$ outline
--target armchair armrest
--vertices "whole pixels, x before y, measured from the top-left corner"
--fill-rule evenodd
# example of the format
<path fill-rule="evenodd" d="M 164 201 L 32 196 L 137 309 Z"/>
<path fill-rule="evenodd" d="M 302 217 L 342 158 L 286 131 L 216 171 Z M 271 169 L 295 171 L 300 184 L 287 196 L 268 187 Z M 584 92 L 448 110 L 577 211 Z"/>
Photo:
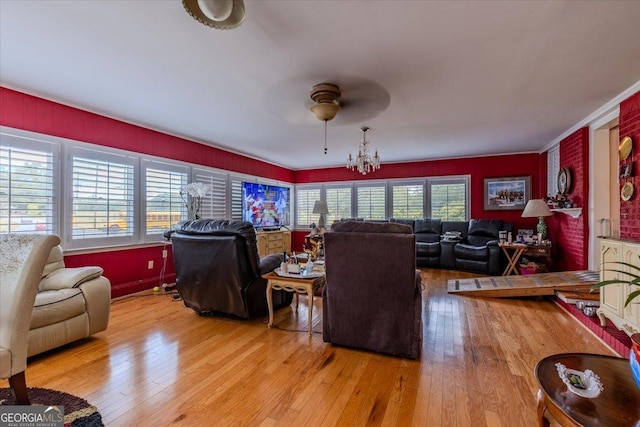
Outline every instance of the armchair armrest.
<path fill-rule="evenodd" d="M 260 275 L 268 273 L 274 270 L 279 267 L 283 259 L 281 254 L 270 254 L 260 259 Z"/>
<path fill-rule="evenodd" d="M 52 290 L 58 290 L 68 288 L 74 288 L 79 286 L 83 283 L 99 277 L 103 274 L 103 269 L 96 266 L 91 266 L 89 267 L 67 268 L 61 268 L 52 272 L 41 280 L 39 288 L 39 291 Z"/>

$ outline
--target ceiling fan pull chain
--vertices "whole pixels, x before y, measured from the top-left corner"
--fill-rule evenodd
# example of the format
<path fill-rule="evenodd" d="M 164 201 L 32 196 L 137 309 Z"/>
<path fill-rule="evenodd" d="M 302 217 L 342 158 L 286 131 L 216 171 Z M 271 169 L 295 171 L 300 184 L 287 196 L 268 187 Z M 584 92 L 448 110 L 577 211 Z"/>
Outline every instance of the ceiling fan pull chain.
<path fill-rule="evenodd" d="M 324 127 L 325 139 L 324 153 L 326 156 L 327 152 L 327 120 L 324 120 Z"/>

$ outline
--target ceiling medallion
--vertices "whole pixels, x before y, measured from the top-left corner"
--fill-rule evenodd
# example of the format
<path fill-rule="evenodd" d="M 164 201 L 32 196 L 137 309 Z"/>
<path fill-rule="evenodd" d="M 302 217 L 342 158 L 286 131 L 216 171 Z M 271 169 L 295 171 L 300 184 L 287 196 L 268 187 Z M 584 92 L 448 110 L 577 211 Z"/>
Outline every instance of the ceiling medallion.
<path fill-rule="evenodd" d="M 361 128 L 363 132 L 363 138 L 360 144 L 357 157 L 354 160 L 350 152 L 346 166 L 348 169 L 355 170 L 364 175 L 370 172 L 373 172 L 380 169 L 380 159 L 377 148 L 373 157 L 370 156 L 368 145 L 369 143 L 366 139 L 366 132 L 370 129 L 366 126 Z"/>
<path fill-rule="evenodd" d="M 241 25 L 245 18 L 245 12 L 243 0 L 182 0 L 183 6 L 186 10 L 194 19 L 203 24 L 210 27 L 223 30 L 236 28 Z"/>

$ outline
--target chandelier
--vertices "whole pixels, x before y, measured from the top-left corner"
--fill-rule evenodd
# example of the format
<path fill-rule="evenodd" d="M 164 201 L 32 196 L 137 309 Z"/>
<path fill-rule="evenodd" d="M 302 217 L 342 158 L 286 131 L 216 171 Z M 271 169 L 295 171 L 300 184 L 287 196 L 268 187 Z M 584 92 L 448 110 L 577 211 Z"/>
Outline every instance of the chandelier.
<path fill-rule="evenodd" d="M 356 170 L 363 175 L 380 169 L 380 158 L 377 149 L 373 157 L 370 156 L 368 145 L 369 143 L 366 139 L 366 132 L 370 129 L 366 126 L 361 128 L 363 132 L 363 138 L 360 144 L 357 157 L 354 159 L 350 152 L 346 165 L 347 169 Z"/>

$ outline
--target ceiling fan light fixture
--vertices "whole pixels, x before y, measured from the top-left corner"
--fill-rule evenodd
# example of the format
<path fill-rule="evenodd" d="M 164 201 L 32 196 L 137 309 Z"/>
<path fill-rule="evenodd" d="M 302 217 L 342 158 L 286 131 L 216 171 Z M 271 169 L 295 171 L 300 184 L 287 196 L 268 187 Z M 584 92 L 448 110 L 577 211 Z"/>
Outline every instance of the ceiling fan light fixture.
<path fill-rule="evenodd" d="M 311 110 L 316 117 L 322 121 L 329 121 L 333 119 L 339 111 L 340 109 L 339 105 L 332 103 L 317 103 L 311 106 Z"/>
<path fill-rule="evenodd" d="M 217 29 L 232 29 L 241 25 L 245 18 L 245 12 L 243 0 L 181 0 L 186 11 L 196 20 L 207 26 Z"/>
<path fill-rule="evenodd" d="M 329 121 L 333 119 L 339 111 L 340 109 L 339 103 L 341 95 L 340 87 L 332 83 L 321 83 L 313 86 L 309 97 L 316 103 L 309 108 L 320 121 Z"/>

